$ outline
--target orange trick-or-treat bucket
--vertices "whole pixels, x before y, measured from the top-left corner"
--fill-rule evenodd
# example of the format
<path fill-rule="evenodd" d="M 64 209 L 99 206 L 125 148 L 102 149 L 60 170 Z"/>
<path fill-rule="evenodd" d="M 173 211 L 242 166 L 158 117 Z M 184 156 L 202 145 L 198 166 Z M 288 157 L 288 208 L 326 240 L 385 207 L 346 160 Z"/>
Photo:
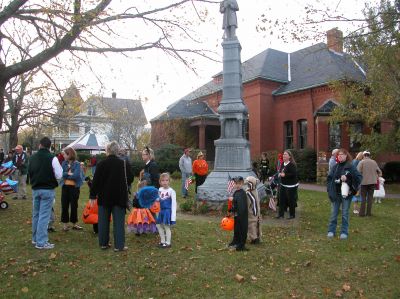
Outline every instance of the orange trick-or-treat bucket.
<path fill-rule="evenodd" d="M 225 230 L 230 231 L 234 229 L 234 219 L 231 217 L 224 217 L 222 220 L 220 225 L 223 230 Z"/>

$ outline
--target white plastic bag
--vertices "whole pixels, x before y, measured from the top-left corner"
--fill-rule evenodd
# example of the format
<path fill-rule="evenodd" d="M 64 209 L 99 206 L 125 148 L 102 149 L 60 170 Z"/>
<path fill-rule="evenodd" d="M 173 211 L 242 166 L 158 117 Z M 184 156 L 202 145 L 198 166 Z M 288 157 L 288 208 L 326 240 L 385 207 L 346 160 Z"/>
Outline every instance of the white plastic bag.
<path fill-rule="evenodd" d="M 341 194 L 343 198 L 346 198 L 349 194 L 350 187 L 349 186 L 346 182 L 342 182 L 341 185 Z"/>

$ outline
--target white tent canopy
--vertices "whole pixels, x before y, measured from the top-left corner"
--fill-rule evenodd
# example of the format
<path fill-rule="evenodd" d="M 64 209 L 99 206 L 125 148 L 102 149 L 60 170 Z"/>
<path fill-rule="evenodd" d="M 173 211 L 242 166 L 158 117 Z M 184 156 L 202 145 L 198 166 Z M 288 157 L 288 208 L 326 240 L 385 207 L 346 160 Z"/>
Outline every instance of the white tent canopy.
<path fill-rule="evenodd" d="M 106 134 L 99 134 L 95 133 L 92 129 L 85 134 L 77 139 L 67 146 L 67 147 L 71 147 L 76 150 L 105 150 L 105 147 L 109 140 Z"/>

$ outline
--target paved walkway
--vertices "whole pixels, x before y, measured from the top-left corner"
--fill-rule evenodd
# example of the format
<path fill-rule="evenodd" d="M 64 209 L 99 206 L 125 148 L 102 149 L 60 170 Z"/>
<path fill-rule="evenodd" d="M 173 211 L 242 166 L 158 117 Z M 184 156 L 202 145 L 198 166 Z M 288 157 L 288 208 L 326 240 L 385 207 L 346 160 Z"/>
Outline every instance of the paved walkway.
<path fill-rule="evenodd" d="M 299 187 L 300 189 L 309 190 L 315 191 L 326 192 L 326 187 L 325 185 L 311 184 L 304 183 L 300 183 Z M 400 194 L 389 194 L 387 192 L 385 198 L 393 198 L 400 199 Z"/>

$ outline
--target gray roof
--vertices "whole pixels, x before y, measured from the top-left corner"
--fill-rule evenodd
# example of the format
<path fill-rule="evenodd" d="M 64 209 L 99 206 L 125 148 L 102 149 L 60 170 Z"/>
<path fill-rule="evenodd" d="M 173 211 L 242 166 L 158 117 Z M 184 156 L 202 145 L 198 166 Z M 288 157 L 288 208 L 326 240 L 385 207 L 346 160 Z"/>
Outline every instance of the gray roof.
<path fill-rule="evenodd" d="M 213 118 L 218 118 L 218 114 L 213 111 L 205 102 L 199 101 L 183 101 L 181 100 L 172 105 L 165 111 L 151 121 L 162 120 L 175 119 L 180 118 L 191 119 L 200 117 Z"/>
<path fill-rule="evenodd" d="M 274 95 L 281 95 L 320 86 L 325 85 L 335 80 L 346 79 L 354 81 L 361 81 L 365 79 L 365 75 L 356 62 L 348 54 L 342 53 L 337 53 L 328 49 L 326 43 L 320 43 L 292 53 L 288 53 L 272 49 L 267 49 L 246 61 L 242 63 L 242 79 L 243 83 L 249 82 L 259 78 L 282 83 L 281 87 L 274 91 Z M 167 119 L 182 117 L 188 112 L 175 107 L 183 107 L 188 104 L 184 102 L 196 100 L 197 106 L 199 100 L 222 89 L 222 80 L 212 80 L 177 101 L 168 107 L 166 111 L 152 120 Z M 221 76 L 222 72 L 214 76 L 215 77 Z"/>
<path fill-rule="evenodd" d="M 362 81 L 365 77 L 357 64 L 353 60 L 350 55 L 343 53 L 337 53 L 329 50 L 324 42 L 295 52 L 290 54 L 290 70 L 291 78 L 290 82 L 277 90 L 274 94 L 276 95 L 289 93 L 327 84 L 335 80 L 347 79 L 355 81 Z"/>
<path fill-rule="evenodd" d="M 136 124 L 145 126 L 147 123 L 147 121 L 142 104 L 140 100 L 116 98 L 103 97 L 99 96 L 94 96 L 85 101 L 85 107 L 88 107 L 92 103 L 96 104 L 100 103 L 104 111 L 118 114 L 121 110 L 126 109 L 129 115 L 136 120 Z"/>

